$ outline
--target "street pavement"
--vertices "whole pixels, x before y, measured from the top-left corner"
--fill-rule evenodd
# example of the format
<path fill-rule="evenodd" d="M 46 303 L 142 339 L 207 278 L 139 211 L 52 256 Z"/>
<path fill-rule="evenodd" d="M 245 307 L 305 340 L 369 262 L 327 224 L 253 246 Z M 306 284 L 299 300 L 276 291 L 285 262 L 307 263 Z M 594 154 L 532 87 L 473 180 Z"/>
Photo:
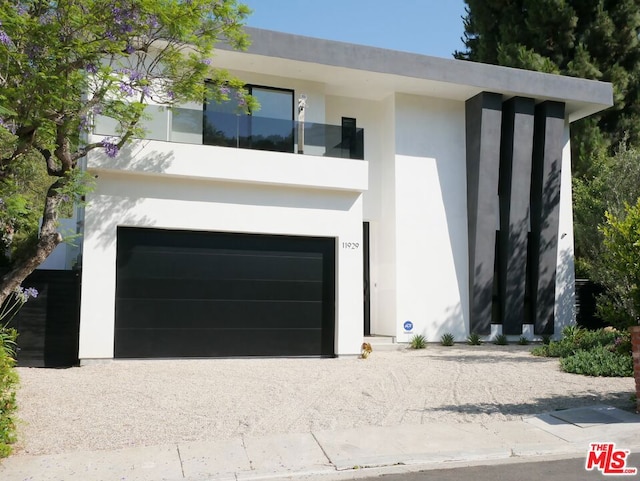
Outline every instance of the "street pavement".
<path fill-rule="evenodd" d="M 73 452 L 55 455 L 31 456 L 18 455 L 7 458 L 0 465 L 0 478 L 4 481 L 151 481 L 286 480 L 313 480 L 324 481 L 371 478 L 382 475 L 393 475 L 449 467 L 549 460 L 561 458 L 586 458 L 591 443 L 615 443 L 615 448 L 640 454 L 640 415 L 608 406 L 598 405 L 539 414 L 517 421 L 464 424 L 431 423 L 388 427 L 372 426 L 354 429 L 262 436 L 244 436 L 222 441 L 192 442 L 106 451 Z M 618 479 L 640 477 L 622 475 Z"/>
<path fill-rule="evenodd" d="M 562 459 L 547 459 L 530 462 L 514 461 L 467 467 L 436 469 L 425 470 L 412 473 L 390 474 L 385 474 L 360 480 L 361 481 L 497 481 L 602 481 L 612 478 L 597 470 L 585 471 L 585 456 L 576 458 Z M 640 454 L 630 456 L 629 466 L 640 466 Z M 628 479 L 638 479 L 633 476 Z"/>

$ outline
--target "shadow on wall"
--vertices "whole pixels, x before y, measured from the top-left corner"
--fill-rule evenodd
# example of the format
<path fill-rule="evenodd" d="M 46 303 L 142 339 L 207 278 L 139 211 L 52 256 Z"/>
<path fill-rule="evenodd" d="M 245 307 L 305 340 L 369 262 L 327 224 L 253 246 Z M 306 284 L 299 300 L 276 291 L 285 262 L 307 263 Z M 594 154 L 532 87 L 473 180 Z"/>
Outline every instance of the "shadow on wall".
<path fill-rule="evenodd" d="M 92 157 L 89 169 L 135 170 L 145 173 L 164 173 L 168 167 L 172 164 L 174 157 L 172 153 L 162 153 L 151 149 L 152 141 L 148 140 L 134 140 L 119 151 L 117 156 L 113 158 L 107 156 L 104 152 L 97 150 L 92 152 Z"/>
<path fill-rule="evenodd" d="M 117 176 L 111 176 L 105 173 L 102 181 L 100 172 L 98 171 L 96 181 L 96 190 L 89 196 L 89 200 L 85 210 L 85 234 L 91 236 L 96 235 L 99 247 L 105 248 L 114 242 L 117 225 L 139 225 L 152 226 L 153 222 L 150 218 L 132 213 L 133 208 L 142 201 L 142 197 L 138 195 L 134 198 L 122 194 L 128 191 L 127 186 L 133 186 L 131 177 Z M 110 158 L 103 153 L 95 153 L 96 157 L 91 161 L 89 170 L 93 172 L 98 168 L 118 170 L 126 169 L 131 166 L 134 146 L 121 150 L 115 158 Z M 161 172 L 172 162 L 174 157 L 172 153 L 160 153 L 154 151 L 138 158 L 137 163 L 144 163 L 144 172 L 155 173 Z M 147 145 L 149 141 L 137 141 L 134 143 Z M 108 184 L 104 179 L 109 178 Z"/>
<path fill-rule="evenodd" d="M 427 331 L 425 334 L 430 342 L 440 342 L 441 337 L 443 334 L 450 333 L 454 335 L 456 342 L 462 342 L 466 340 L 468 328 L 468 324 L 463 315 L 462 304 L 458 304 L 447 308 L 442 319 L 434 319 L 430 326 L 427 327 Z"/>
<path fill-rule="evenodd" d="M 574 295 L 574 263 L 570 250 L 560 250 L 560 262 L 558 266 L 558 252 L 561 235 L 559 231 L 559 216 L 561 181 L 560 160 L 556 159 L 552 162 L 550 171 L 542 189 L 542 195 L 539 206 L 532 204 L 532 209 L 540 209 L 540 224 L 537 228 L 537 233 L 539 241 L 539 250 L 533 252 L 532 258 L 539 269 L 537 276 L 532 277 L 538 282 L 538 289 L 536 293 L 536 308 L 538 315 L 536 322 L 541 333 L 559 335 L 563 327 L 573 322 L 575 318 Z M 536 226 L 532 225 L 532 237 L 536 236 Z M 566 286 L 560 292 L 556 292 L 556 286 Z"/>

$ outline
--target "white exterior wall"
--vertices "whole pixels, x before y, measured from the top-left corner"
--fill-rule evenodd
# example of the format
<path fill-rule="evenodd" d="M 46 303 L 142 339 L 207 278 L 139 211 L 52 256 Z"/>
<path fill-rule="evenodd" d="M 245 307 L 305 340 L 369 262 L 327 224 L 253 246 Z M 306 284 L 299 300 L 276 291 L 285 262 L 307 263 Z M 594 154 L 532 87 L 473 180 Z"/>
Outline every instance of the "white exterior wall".
<path fill-rule="evenodd" d="M 326 123 L 332 125 L 341 125 L 342 117 L 356 118 L 357 128 L 364 128 L 364 148 L 365 156 L 368 166 L 368 189 L 363 194 L 363 221 L 369 222 L 370 228 L 370 296 L 371 332 L 380 335 L 396 335 L 389 329 L 385 329 L 384 321 L 388 316 L 381 315 L 379 297 L 380 269 L 378 257 L 378 252 L 380 241 L 377 237 L 380 233 L 379 225 L 382 217 L 383 201 L 383 173 L 384 163 L 393 162 L 393 148 L 391 122 L 388 116 L 387 102 L 352 98 L 337 96 L 327 96 L 325 101 L 326 109 Z"/>
<path fill-rule="evenodd" d="M 465 112 L 464 103 L 431 98 L 398 94 L 396 98 L 396 155 L 395 159 L 397 296 L 396 333 L 399 341 L 408 341 L 413 334 L 423 334 L 430 341 L 438 341 L 442 334 L 450 332 L 460 341 L 466 337 L 469 325 L 467 212 L 466 197 Z M 414 325 L 412 332 L 406 332 L 403 326 L 406 321 L 411 321 Z"/>
<path fill-rule="evenodd" d="M 558 253 L 556 277 L 556 295 L 554 337 L 560 338 L 564 327 L 575 324 L 576 320 L 575 303 L 575 276 L 573 219 L 572 202 L 572 187 L 570 136 L 570 129 L 568 123 L 565 127 L 565 143 L 562 156 L 558 243 Z"/>
<path fill-rule="evenodd" d="M 343 242 L 362 243 L 362 190 L 366 188 L 366 162 L 203 146 L 180 145 L 157 142 L 141 142 L 144 148 L 142 152 L 119 156 L 114 162 L 100 153 L 89 157 L 89 169 L 98 175 L 97 188 L 88 198 L 85 228 L 79 358 L 84 359 L 113 358 L 117 226 L 148 227 L 174 229 L 332 237 L 336 238 L 336 355 L 350 355 L 359 353 L 363 327 L 362 282 L 362 252 L 341 248 Z M 237 179 L 242 171 L 246 180 Z"/>
<path fill-rule="evenodd" d="M 396 241 L 396 173 L 395 169 L 396 135 L 396 104 L 395 95 L 391 95 L 382 101 L 382 114 L 380 135 L 382 139 L 380 162 L 370 166 L 370 179 L 376 179 L 372 184 L 373 189 L 379 189 L 379 217 L 372 217 L 370 237 L 371 241 L 371 261 L 372 278 L 371 282 L 372 302 L 375 297 L 376 303 L 371 305 L 372 313 L 372 333 L 389 336 L 397 337 L 397 295 L 396 282 L 397 278 Z"/>

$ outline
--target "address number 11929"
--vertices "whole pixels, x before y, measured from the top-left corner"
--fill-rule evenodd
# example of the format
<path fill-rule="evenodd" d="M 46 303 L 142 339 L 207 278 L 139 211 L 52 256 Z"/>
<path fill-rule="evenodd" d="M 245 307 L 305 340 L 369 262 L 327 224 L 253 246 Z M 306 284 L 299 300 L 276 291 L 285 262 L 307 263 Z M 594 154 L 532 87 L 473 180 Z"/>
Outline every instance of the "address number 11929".
<path fill-rule="evenodd" d="M 359 249 L 360 245 L 359 243 L 355 242 L 342 242 L 342 248 L 344 249 L 355 250 Z"/>

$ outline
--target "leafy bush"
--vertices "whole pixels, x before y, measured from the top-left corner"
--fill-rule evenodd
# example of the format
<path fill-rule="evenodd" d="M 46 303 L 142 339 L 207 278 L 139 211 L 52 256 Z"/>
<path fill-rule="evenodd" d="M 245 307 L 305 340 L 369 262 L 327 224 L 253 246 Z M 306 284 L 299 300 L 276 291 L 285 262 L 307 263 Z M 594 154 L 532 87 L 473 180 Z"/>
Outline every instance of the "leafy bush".
<path fill-rule="evenodd" d="M 36 298 L 38 294 L 37 289 L 17 287 L 0 307 L 0 458 L 8 456 L 11 452 L 11 446 L 16 440 L 15 428 L 16 392 L 18 381 L 18 375 L 14 368 L 15 364 L 17 331 L 7 325 L 22 306 L 31 298 Z"/>
<path fill-rule="evenodd" d="M 563 330 L 563 338 L 558 341 L 552 341 L 547 345 L 538 346 L 531 351 L 533 355 L 547 357 L 566 357 L 575 353 L 580 350 L 589 350 L 599 346 L 613 346 L 618 338 L 622 339 L 629 334 L 613 330 L 601 329 L 591 331 L 583 328 L 575 327 L 570 327 Z"/>
<path fill-rule="evenodd" d="M 425 335 L 417 334 L 413 336 L 412 337 L 410 341 L 410 347 L 413 349 L 422 349 L 426 348 L 426 339 Z"/>
<path fill-rule="evenodd" d="M 598 299 L 598 314 L 608 323 L 621 329 L 640 323 L 640 264 L 637 259 L 640 254 L 640 197 L 632 204 L 624 203 L 624 211 L 620 213 L 606 211 L 605 216 L 606 222 L 598 227 L 603 237 L 603 251 L 600 256 L 600 267 L 594 271 L 594 278 L 604 286 L 606 290 Z"/>
<path fill-rule="evenodd" d="M 0 326 L 0 458 L 8 456 L 11 452 L 11 445 L 16 441 L 15 427 L 15 413 L 17 408 L 16 401 L 16 392 L 18 381 L 18 375 L 14 368 L 15 360 L 12 355 L 17 337 L 17 333 L 15 330 Z"/>
<path fill-rule="evenodd" d="M 441 336 L 441 344 L 444 346 L 453 346 L 455 339 L 453 334 L 449 333 L 446 333 Z"/>
<path fill-rule="evenodd" d="M 613 352 L 605 346 L 598 346 L 589 350 L 580 350 L 569 356 L 560 359 L 560 365 L 562 370 L 566 372 L 594 376 L 619 377 L 633 376 L 633 365 L 632 356 Z"/>
<path fill-rule="evenodd" d="M 529 339 L 524 336 L 521 336 L 518 341 L 518 344 L 521 345 L 527 345 L 530 343 Z"/>
<path fill-rule="evenodd" d="M 508 344 L 508 340 L 507 336 L 503 334 L 500 334 L 496 336 L 494 340 L 494 344 L 499 345 L 506 345 Z"/>
<path fill-rule="evenodd" d="M 471 333 L 467 338 L 467 344 L 472 345 L 481 345 L 482 343 L 480 336 L 476 333 Z"/>
<path fill-rule="evenodd" d="M 612 329 L 601 329 L 592 331 L 576 327 L 563 329 L 564 337 L 558 341 L 552 341 L 547 345 L 537 346 L 531 351 L 533 355 L 548 357 L 559 357 L 561 369 L 566 372 L 594 376 L 624 377 L 633 375 L 633 365 L 631 353 L 631 341 L 629 331 L 619 331 Z"/>

